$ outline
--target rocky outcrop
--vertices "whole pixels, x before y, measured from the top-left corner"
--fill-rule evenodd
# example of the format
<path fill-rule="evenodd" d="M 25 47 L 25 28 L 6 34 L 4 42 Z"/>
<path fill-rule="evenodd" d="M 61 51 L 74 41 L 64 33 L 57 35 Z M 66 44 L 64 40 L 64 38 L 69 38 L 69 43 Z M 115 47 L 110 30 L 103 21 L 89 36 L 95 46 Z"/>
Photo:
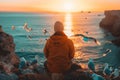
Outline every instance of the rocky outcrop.
<path fill-rule="evenodd" d="M 106 11 L 104 12 L 105 16 L 105 19 L 104 17 L 100 23 L 100 27 L 101 27 L 109 31 L 115 36 L 120 36 L 120 10 L 114 10 L 110 11 Z"/>
<path fill-rule="evenodd" d="M 116 37 L 120 37 L 120 10 L 113 10 L 109 11 L 105 11 L 104 13 L 105 15 L 105 19 L 104 17 L 100 23 L 100 27 L 103 28 L 108 31 L 112 33 L 112 35 Z M 116 40 L 111 41 L 116 45 L 117 44 L 117 46 L 120 46 L 120 40 L 119 42 L 120 38 Z M 117 40 L 117 43 L 116 42 Z"/>
<path fill-rule="evenodd" d="M 10 35 L 2 31 L 1 26 L 0 29 L 0 62 L 3 63 L 8 64 L 9 62 L 12 66 L 13 65 L 19 64 L 19 59 L 17 55 L 15 53 L 15 45 L 13 39 L 14 38 Z"/>
<path fill-rule="evenodd" d="M 116 46 L 120 46 L 120 37 L 114 40 L 112 40 L 112 44 L 113 42 Z"/>

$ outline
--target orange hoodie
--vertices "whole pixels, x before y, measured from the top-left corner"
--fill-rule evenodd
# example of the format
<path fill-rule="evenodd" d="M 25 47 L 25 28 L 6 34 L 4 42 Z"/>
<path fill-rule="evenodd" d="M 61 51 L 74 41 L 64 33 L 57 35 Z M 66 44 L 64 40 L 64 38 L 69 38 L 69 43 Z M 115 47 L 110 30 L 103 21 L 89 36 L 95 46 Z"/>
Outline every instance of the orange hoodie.
<path fill-rule="evenodd" d="M 50 37 L 51 38 L 47 40 L 44 50 L 45 57 L 47 58 L 47 66 L 49 71 L 53 73 L 61 73 L 67 71 L 69 68 L 70 70 L 71 64 L 71 60 L 74 56 L 74 51 L 75 53 L 74 46 L 72 40 L 68 39 L 66 35 L 62 32 L 56 32 L 55 34 Z"/>

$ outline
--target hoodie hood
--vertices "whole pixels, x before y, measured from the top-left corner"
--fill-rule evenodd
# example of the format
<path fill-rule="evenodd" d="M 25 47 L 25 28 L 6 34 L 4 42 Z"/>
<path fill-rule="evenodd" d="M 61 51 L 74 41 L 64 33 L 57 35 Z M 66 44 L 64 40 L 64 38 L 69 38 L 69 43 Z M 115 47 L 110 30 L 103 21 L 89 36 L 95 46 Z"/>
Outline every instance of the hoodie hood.
<path fill-rule="evenodd" d="M 62 46 L 66 43 L 68 38 L 67 37 L 63 32 L 57 32 L 55 33 L 51 36 L 49 40 L 51 44 L 51 45 L 56 46 Z"/>

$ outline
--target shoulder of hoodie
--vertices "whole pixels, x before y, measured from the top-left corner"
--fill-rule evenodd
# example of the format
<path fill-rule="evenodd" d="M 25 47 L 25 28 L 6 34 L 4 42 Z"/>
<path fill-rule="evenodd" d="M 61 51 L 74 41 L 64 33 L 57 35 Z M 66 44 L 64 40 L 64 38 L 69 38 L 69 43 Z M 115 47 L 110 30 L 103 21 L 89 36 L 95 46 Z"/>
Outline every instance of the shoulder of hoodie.
<path fill-rule="evenodd" d="M 73 44 L 73 41 L 72 40 L 68 38 L 68 42 L 71 44 Z"/>
<path fill-rule="evenodd" d="M 74 42 L 72 40 L 67 37 L 67 43 L 72 44 Z M 46 41 L 47 45 L 48 44 L 50 43 L 50 39 L 49 37 Z"/>

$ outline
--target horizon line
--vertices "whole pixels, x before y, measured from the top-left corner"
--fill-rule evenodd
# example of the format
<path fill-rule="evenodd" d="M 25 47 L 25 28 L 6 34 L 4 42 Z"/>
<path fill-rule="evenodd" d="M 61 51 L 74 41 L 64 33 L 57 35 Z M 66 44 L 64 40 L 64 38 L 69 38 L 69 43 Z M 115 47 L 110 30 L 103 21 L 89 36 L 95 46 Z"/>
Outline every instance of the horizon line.
<path fill-rule="evenodd" d="M 0 12 L 4 12 L 8 13 L 6 12 L 11 13 L 82 13 L 91 12 L 89 13 L 94 12 L 102 12 L 114 10 L 120 10 L 120 9 L 111 9 L 107 10 L 97 10 L 99 11 L 95 10 L 94 11 L 92 10 L 87 10 L 75 11 L 68 12 L 62 11 L 0 11 Z"/>

